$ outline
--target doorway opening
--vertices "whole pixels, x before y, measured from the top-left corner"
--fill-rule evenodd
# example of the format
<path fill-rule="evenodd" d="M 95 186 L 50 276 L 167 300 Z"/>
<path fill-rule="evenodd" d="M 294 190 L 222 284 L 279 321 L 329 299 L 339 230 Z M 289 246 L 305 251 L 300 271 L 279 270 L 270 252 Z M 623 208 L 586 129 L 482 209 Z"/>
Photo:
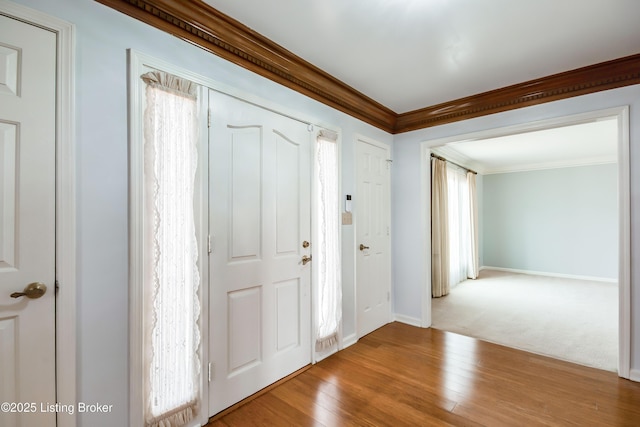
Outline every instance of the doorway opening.
<path fill-rule="evenodd" d="M 423 166 L 428 172 L 430 152 L 434 151 L 444 157 L 449 156 L 451 160 L 464 163 L 481 172 L 484 166 L 477 161 L 473 161 L 468 154 L 476 149 L 480 160 L 483 156 L 495 159 L 505 153 L 492 152 L 493 142 L 511 135 L 532 135 L 532 132 L 545 132 L 549 130 L 601 124 L 607 121 L 614 130 L 613 142 L 614 150 L 607 160 L 599 163 L 615 163 L 618 169 L 612 172 L 617 189 L 615 235 L 617 239 L 616 246 L 618 256 L 613 262 L 613 278 L 617 280 L 617 322 L 618 328 L 617 369 L 619 376 L 629 378 L 630 326 L 630 243 L 629 198 L 628 111 L 627 106 L 584 114 L 505 128 L 479 132 L 423 143 Z M 430 289 L 425 293 L 427 301 L 423 301 L 423 306 L 427 308 L 424 314 L 426 324 L 439 325 L 431 299 Z M 561 167 L 559 145 L 555 145 L 554 163 L 549 161 L 549 167 Z M 430 196 L 431 180 L 429 174 L 425 173 L 427 180 L 424 197 L 427 201 L 426 206 L 430 206 Z M 508 268 L 501 268 L 510 273 L 527 273 L 526 268 Z M 569 146 L 564 155 L 576 159 L 576 149 Z M 466 143 L 471 149 L 462 151 L 467 153 L 456 156 L 456 148 L 462 148 Z M 481 265 L 494 267 L 490 259 L 484 259 Z M 588 277 L 572 277 L 592 279 L 600 274 L 581 274 Z M 487 240 L 481 229 L 480 246 Z M 426 238 L 430 239 L 430 224 L 426 225 L 428 232 Z M 593 149 L 602 151 L 603 147 L 596 144 Z M 578 272 L 564 276 L 581 276 Z M 529 164 L 534 155 L 529 151 Z M 431 288 L 431 281 L 429 276 L 426 281 Z M 593 158 L 590 163 L 597 163 Z M 615 192 L 616 188 L 609 190 Z M 496 168 L 495 164 L 490 167 Z"/>

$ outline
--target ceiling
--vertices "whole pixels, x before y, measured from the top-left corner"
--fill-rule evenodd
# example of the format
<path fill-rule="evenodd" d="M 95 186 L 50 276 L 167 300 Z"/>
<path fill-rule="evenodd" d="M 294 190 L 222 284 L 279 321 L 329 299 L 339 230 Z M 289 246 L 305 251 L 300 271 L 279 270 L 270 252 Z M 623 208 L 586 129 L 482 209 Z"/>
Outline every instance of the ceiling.
<path fill-rule="evenodd" d="M 488 174 L 601 164 L 617 162 L 618 122 L 615 117 L 611 117 L 590 122 L 494 138 L 455 142 L 433 149 L 437 154 L 462 166 L 482 174 Z"/>
<path fill-rule="evenodd" d="M 203 0 L 208 4 L 242 23 L 383 105 L 399 114 L 582 67 L 634 54 L 640 52 L 640 0 L 481 0 L 265 0 L 248 3 L 235 0 Z M 438 154 L 483 174 L 616 162 L 617 158 L 617 121 L 613 118 L 540 131 L 489 139 L 454 143 L 437 149 Z"/>
<path fill-rule="evenodd" d="M 397 113 L 403 113 L 522 82 L 634 54 L 640 52 L 640 0 L 537 0 L 533 1 L 491 0 L 271 0 L 252 1 L 249 8 L 246 2 L 234 0 L 204 0 L 207 4 L 232 17 Z"/>

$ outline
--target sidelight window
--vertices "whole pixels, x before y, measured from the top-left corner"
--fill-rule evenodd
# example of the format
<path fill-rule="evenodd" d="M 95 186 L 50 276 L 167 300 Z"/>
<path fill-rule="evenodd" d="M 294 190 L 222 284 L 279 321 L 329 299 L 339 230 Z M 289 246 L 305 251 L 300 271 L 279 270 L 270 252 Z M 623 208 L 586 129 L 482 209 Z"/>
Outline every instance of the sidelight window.
<path fill-rule="evenodd" d="M 144 112 L 143 249 L 142 287 L 143 321 L 143 388 L 145 427 L 175 427 L 185 425 L 195 418 L 200 406 L 200 364 L 199 294 L 200 280 L 194 210 L 195 180 L 198 160 L 196 84 L 163 72 L 155 71 L 144 74 L 142 78 L 146 85 L 146 107 Z"/>

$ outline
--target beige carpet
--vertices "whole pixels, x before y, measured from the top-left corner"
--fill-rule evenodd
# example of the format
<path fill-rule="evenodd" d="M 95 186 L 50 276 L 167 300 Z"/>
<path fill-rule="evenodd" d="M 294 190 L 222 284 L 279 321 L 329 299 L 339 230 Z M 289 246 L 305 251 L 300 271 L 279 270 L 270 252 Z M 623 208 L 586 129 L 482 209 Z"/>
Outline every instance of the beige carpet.
<path fill-rule="evenodd" d="M 482 269 L 479 279 L 465 281 L 453 288 L 449 296 L 432 299 L 432 328 L 454 332 L 507 346 L 610 371 L 617 371 L 618 347 L 618 284 L 518 274 Z"/>

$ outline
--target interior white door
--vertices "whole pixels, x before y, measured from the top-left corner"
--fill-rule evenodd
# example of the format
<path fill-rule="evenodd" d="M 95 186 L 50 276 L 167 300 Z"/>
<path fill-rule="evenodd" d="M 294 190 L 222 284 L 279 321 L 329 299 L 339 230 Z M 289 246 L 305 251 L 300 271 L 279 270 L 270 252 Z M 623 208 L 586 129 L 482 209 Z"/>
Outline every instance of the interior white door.
<path fill-rule="evenodd" d="M 56 35 L 51 32 L 5 16 L 0 16 L 0 402 L 8 402 L 0 409 L 0 425 L 4 427 L 23 426 L 56 426 L 56 412 L 48 412 L 46 404 L 55 404 L 55 153 Z M 23 291 L 29 283 L 40 283 L 46 286 L 46 293 L 36 299 L 10 294 Z"/>
<path fill-rule="evenodd" d="M 390 158 L 389 148 L 372 142 L 359 139 L 356 144 L 357 174 L 357 191 L 355 203 L 356 211 L 356 236 L 357 240 L 356 273 L 357 327 L 359 338 L 390 322 L 390 162 L 386 161 Z"/>
<path fill-rule="evenodd" d="M 311 264 L 302 262 L 303 256 L 312 256 L 303 243 L 310 240 L 310 134 L 306 125 L 223 94 L 210 91 L 211 126 L 210 131 L 210 225 L 212 244 L 210 260 L 210 360 L 212 364 L 210 388 L 210 415 L 218 412 L 310 363 L 311 359 L 310 272 Z"/>

